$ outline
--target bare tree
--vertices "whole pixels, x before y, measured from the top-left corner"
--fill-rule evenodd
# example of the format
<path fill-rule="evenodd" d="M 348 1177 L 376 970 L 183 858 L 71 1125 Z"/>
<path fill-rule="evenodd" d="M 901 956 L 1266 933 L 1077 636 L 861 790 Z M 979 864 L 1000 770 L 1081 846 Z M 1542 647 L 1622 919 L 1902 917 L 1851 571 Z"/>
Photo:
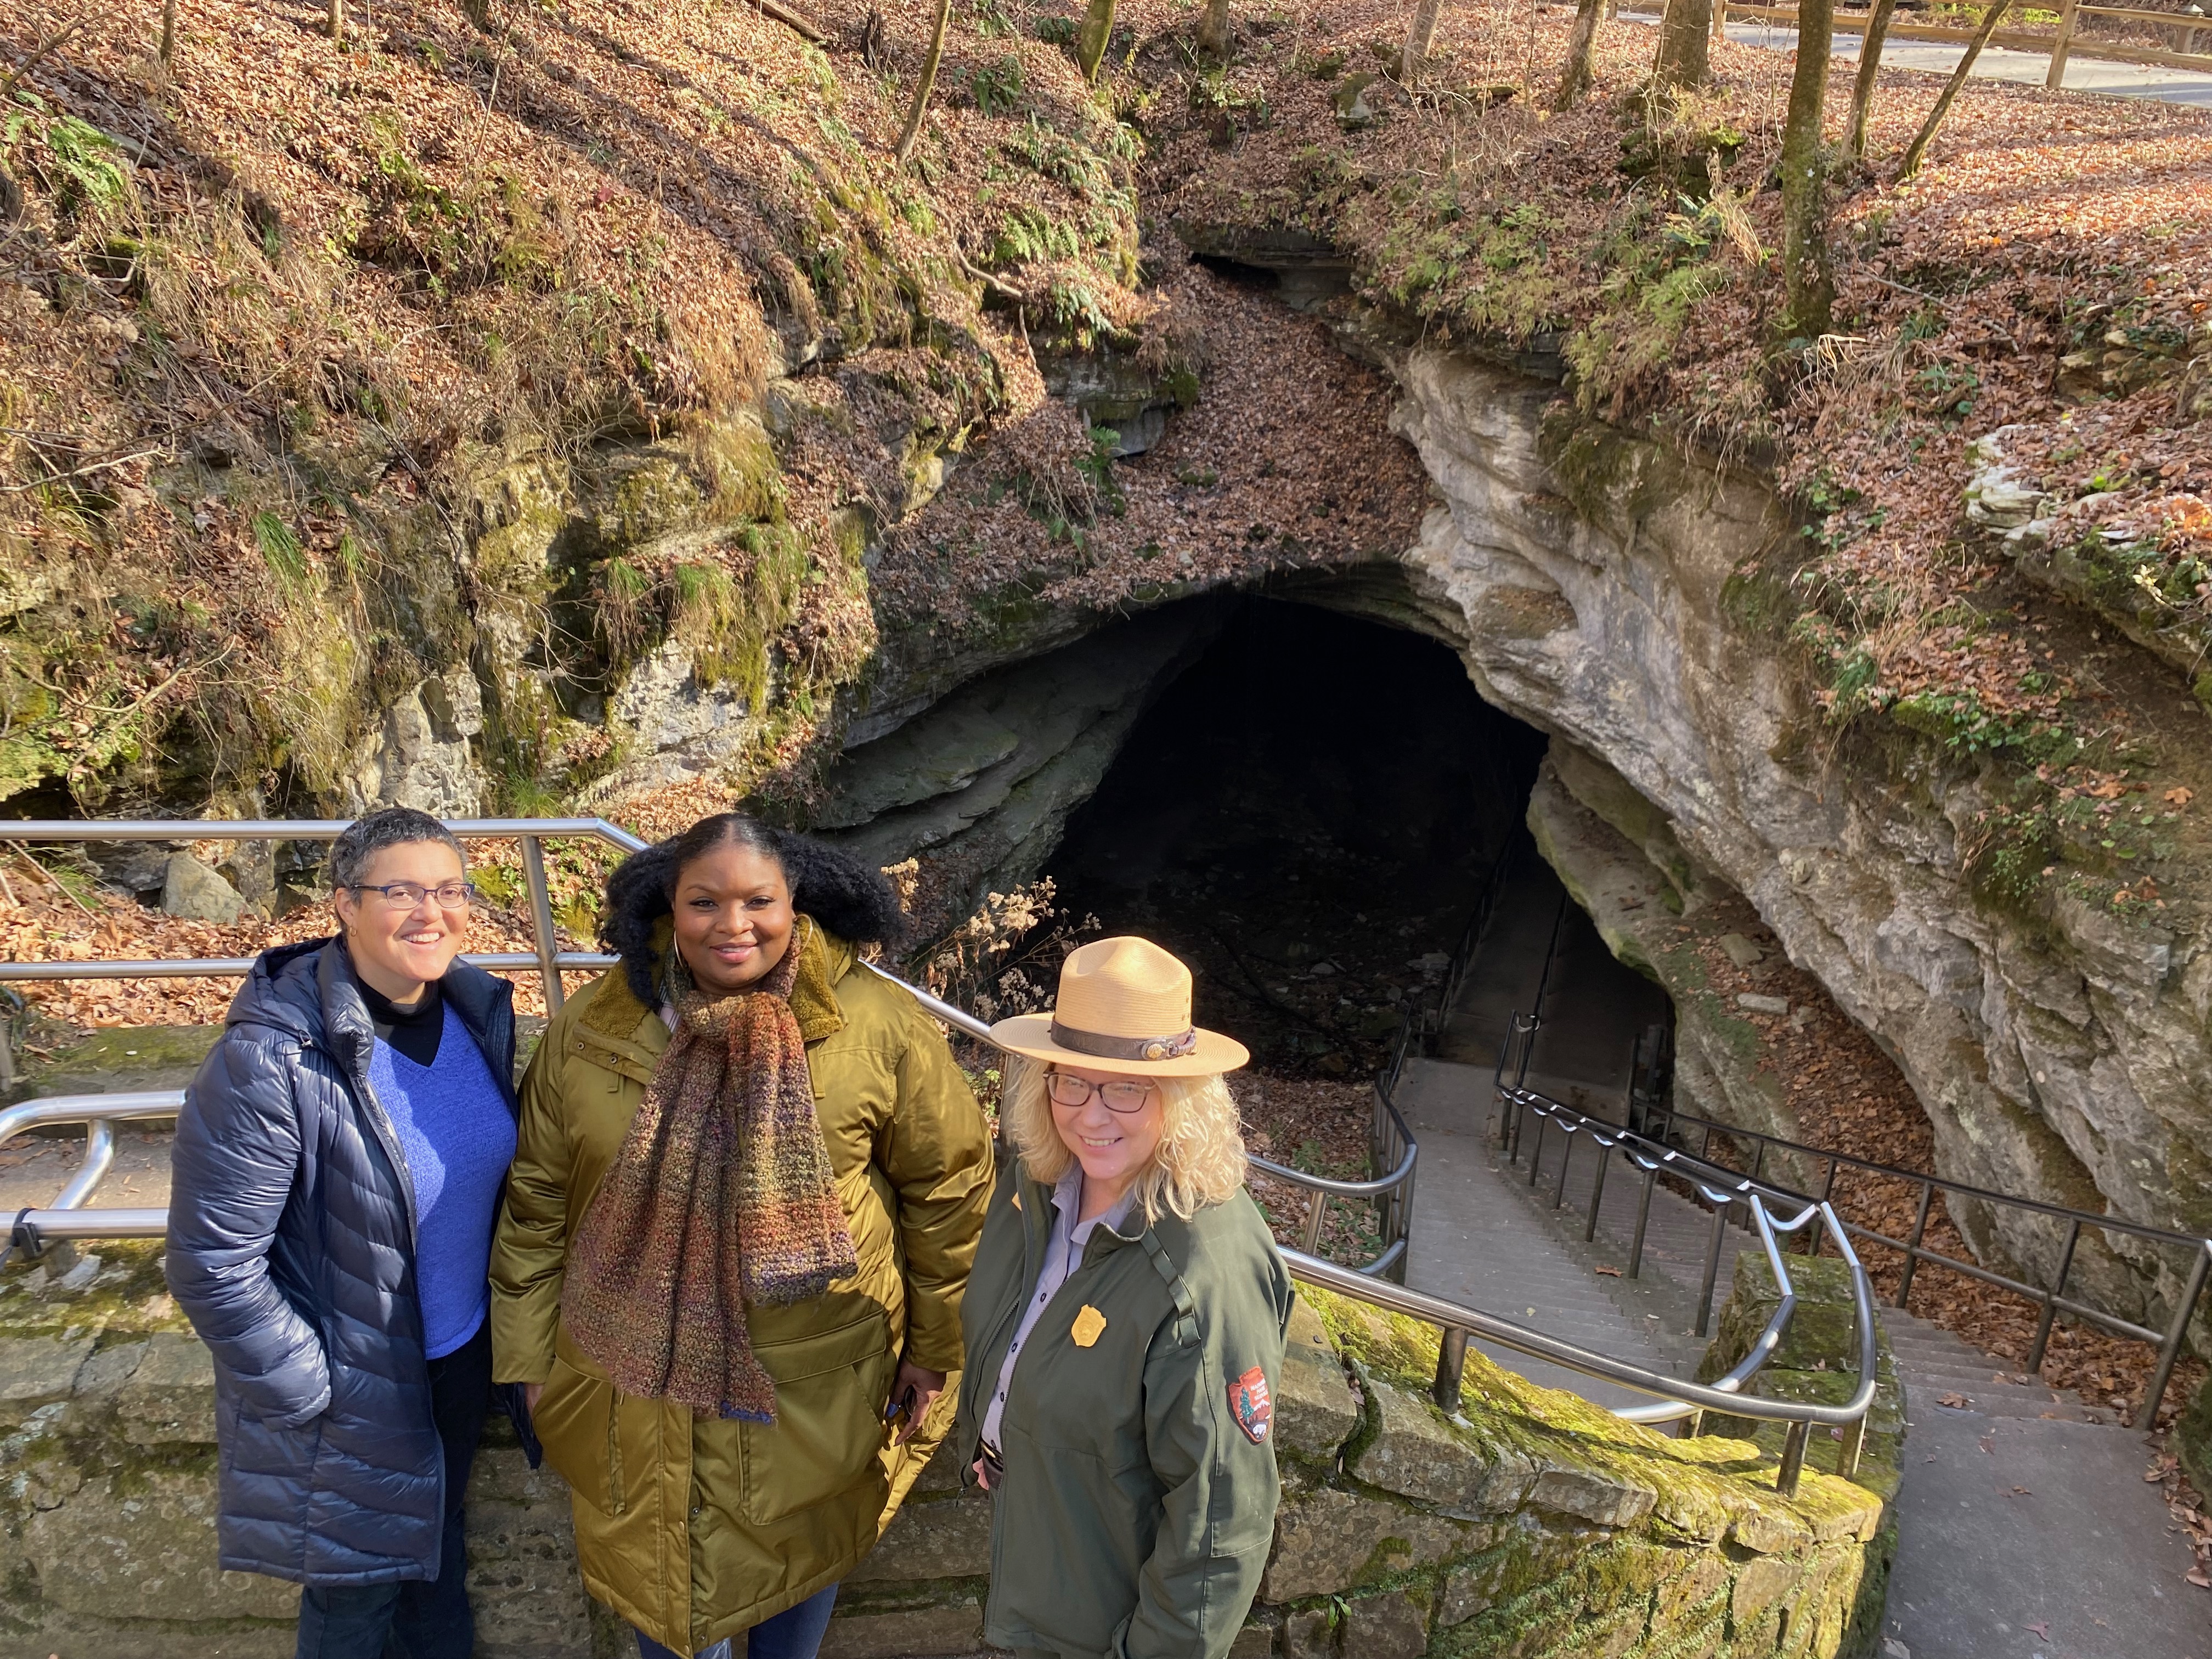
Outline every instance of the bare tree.
<path fill-rule="evenodd" d="M 1832 276 L 1826 237 L 1822 143 L 1824 101 L 1832 53 L 1832 0 L 1799 0 L 1796 60 L 1790 92 L 1780 161 L 1784 219 L 1783 257 L 1785 292 L 1784 338 L 1816 339 L 1830 331 L 1833 299 Z"/>
<path fill-rule="evenodd" d="M 939 71 L 950 16 L 951 0 L 938 0 L 931 38 L 915 88 L 914 98 L 895 150 L 895 161 L 902 167 L 913 152 Z"/>
<path fill-rule="evenodd" d="M 172 64 L 175 32 L 178 17 L 178 0 L 164 0 L 161 33 L 158 48 L 159 58 L 165 69 Z"/>
<path fill-rule="evenodd" d="M 1116 0 L 1091 0 L 1076 36 L 1075 52 L 1077 65 L 1086 82 L 1095 82 L 1108 47 L 1115 19 Z"/>
<path fill-rule="evenodd" d="M 1979 54 L 2010 4 L 2012 0 L 1993 0 L 1968 47 L 1925 122 L 1907 149 L 1898 174 L 1900 180 L 1912 177 L 1918 171 L 1929 145 Z"/>
<path fill-rule="evenodd" d="M 1553 100 L 1553 108 L 1561 112 L 1570 109 L 1595 82 L 1593 62 L 1596 28 L 1607 0 L 1578 0 L 1577 13 L 1571 33 L 1560 82 Z"/>
<path fill-rule="evenodd" d="M 343 44 L 344 34 L 344 0 L 328 0 L 327 29 L 330 39 L 335 43 Z"/>
<path fill-rule="evenodd" d="M 1863 43 L 1853 91 L 1850 130 L 1846 143 L 1847 153 L 1854 161 L 1863 158 L 1865 136 L 1886 35 L 1897 0 L 1876 0 Z"/>
<path fill-rule="evenodd" d="M 1667 0 L 1661 22 L 1654 69 L 1654 85 L 1662 91 L 1703 85 L 1710 79 L 1710 45 L 1715 0 Z"/>
<path fill-rule="evenodd" d="M 1231 56 L 1231 21 L 1229 0 L 1206 0 L 1197 28 L 1197 45 L 1200 50 L 1226 64 Z"/>
<path fill-rule="evenodd" d="M 1430 52 L 1441 9 L 1441 0 L 1416 0 L 1411 17 L 1399 64 L 1399 80 L 1409 82 L 1417 76 Z"/>

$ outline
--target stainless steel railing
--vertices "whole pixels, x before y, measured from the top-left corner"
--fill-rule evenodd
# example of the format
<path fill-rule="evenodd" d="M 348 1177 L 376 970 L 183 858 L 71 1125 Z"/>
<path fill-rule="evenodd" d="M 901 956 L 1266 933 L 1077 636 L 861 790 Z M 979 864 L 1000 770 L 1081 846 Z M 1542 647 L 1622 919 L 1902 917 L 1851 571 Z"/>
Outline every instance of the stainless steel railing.
<path fill-rule="evenodd" d="M 1789 1222 L 1772 1219 L 1758 1192 L 1746 1195 L 1784 1299 L 1747 1358 L 1711 1385 L 1690 1383 L 1579 1347 L 1486 1312 L 1406 1289 L 1386 1276 L 1402 1267 L 1419 1146 L 1392 1097 L 1409 1052 L 1430 1039 L 1487 926 L 1507 860 L 1501 858 L 1444 979 L 1446 1002 L 1412 1011 L 1402 1024 L 1388 1066 L 1376 1082 L 1375 1158 L 1388 1171 L 1368 1181 L 1334 1181 L 1255 1157 L 1254 1165 L 1310 1193 L 1302 1249 L 1285 1252 L 1297 1278 L 1437 1325 L 1442 1335 L 1434 1395 L 1447 1410 L 1457 1409 L 1468 1340 L 1477 1337 L 1656 1397 L 1656 1404 L 1621 1411 L 1623 1418 L 1650 1423 L 1690 1419 L 1708 1408 L 1790 1425 L 1777 1484 L 1786 1492 L 1796 1489 L 1809 1428 L 1819 1424 L 1844 1430 L 1846 1470 L 1855 1468 L 1865 1414 L 1874 1392 L 1875 1323 L 1864 1272 L 1852 1257 L 1861 1353 L 1861 1384 L 1841 1407 L 1765 1401 L 1741 1392 L 1774 1351 L 1796 1303 L 1776 1235 L 1824 1222 L 1848 1255 L 1849 1239 L 1826 1205 L 1810 1205 Z M 0 1110 L 0 1145 L 35 1128 L 81 1122 L 87 1127 L 86 1154 L 52 1205 L 17 1212 L 7 1248 L 35 1252 L 49 1239 L 162 1237 L 167 1210 L 89 1207 L 114 1158 L 113 1124 L 173 1117 L 183 1105 L 183 1091 L 47 1097 Z M 458 836 L 520 841 L 535 930 L 535 951 L 468 957 L 482 967 L 542 972 L 550 1007 L 559 1007 L 561 970 L 613 966 L 614 956 L 558 950 L 539 843 L 547 836 L 589 836 L 632 852 L 647 843 L 601 819 L 450 820 Z M 18 840 L 53 842 L 332 839 L 347 827 L 343 821 L 191 821 L 25 823 L 9 827 Z M 245 975 L 252 959 L 167 959 L 140 962 L 0 963 L 0 981 Z M 1384 1249 L 1374 1261 L 1353 1269 L 1316 1255 L 1326 1204 L 1331 1200 L 1375 1200 L 1383 1208 Z M 868 969 L 908 991 L 933 1015 L 970 1036 L 989 1042 L 988 1024 L 872 962 Z"/>
<path fill-rule="evenodd" d="M 605 969 L 618 959 L 607 954 L 560 951 L 553 921 L 542 844 L 548 838 L 580 837 L 600 840 L 626 853 L 643 850 L 647 842 L 602 818 L 447 819 L 445 826 L 460 839 L 516 840 L 520 846 L 532 921 L 534 951 L 471 954 L 464 959 L 486 969 L 541 973 L 549 1011 L 557 1012 L 563 1000 L 562 969 Z M 21 821 L 5 824 L 6 838 L 21 842 L 75 843 L 122 842 L 281 841 L 333 841 L 347 829 L 351 820 L 177 820 Z M 251 970 L 253 958 L 173 958 L 133 961 L 0 963 L 0 981 L 51 981 L 87 979 L 243 976 Z"/>
<path fill-rule="evenodd" d="M 1386 1075 L 1376 1084 L 1372 1138 L 1376 1163 L 1389 1172 L 1370 1180 L 1339 1182 L 1256 1157 L 1255 1165 L 1308 1193 L 1304 1237 L 1309 1250 L 1316 1250 L 1328 1201 L 1375 1200 L 1382 1209 L 1383 1249 L 1363 1271 L 1386 1275 L 1402 1263 L 1418 1146 L 1391 1097 L 1409 1041 L 1418 1040 L 1428 1018 L 1419 1008 L 1406 1018 Z M 545 839 L 572 836 L 596 839 L 629 854 L 648 843 L 605 819 L 595 818 L 447 819 L 447 827 L 462 839 L 515 840 L 520 846 L 533 934 L 532 952 L 471 953 L 462 959 L 488 969 L 541 973 L 550 1012 L 562 1003 L 562 971 L 611 968 L 619 958 L 605 953 L 561 950 L 555 928 L 542 847 Z M 88 1124 L 87 1154 L 64 1198 L 18 1218 L 18 1241 L 33 1250 L 39 1237 L 149 1236 L 161 1230 L 144 1224 L 144 1212 L 87 1209 L 112 1157 L 112 1131 L 97 1103 L 141 1097 L 73 1097 L 33 1103 L 50 1111 L 41 1122 Z M 5 825 L 9 838 L 21 842 L 68 843 L 139 842 L 332 840 L 343 832 L 349 820 L 179 820 L 23 821 Z M 0 963 L 0 982 L 246 975 L 253 957 Z M 990 1028 L 972 1016 L 872 962 L 871 970 L 909 991 L 934 1017 L 987 1043 Z M 1495 896 L 1494 878 L 1460 954 L 1470 948 Z M 181 1094 L 161 1097 L 170 1116 L 181 1103 Z M 101 1235 L 104 1217 L 127 1231 Z M 13 1132 L 0 1115 L 0 1144 Z"/>
<path fill-rule="evenodd" d="M 1681 1419 L 1693 1433 L 1700 1413 L 1710 1411 L 1787 1425 L 1776 1486 L 1785 1496 L 1796 1493 L 1802 1474 L 1812 1427 L 1825 1426 L 1842 1431 L 1837 1471 L 1847 1477 L 1857 1471 L 1867 1419 L 1879 1382 L 1877 1333 L 1871 1284 L 1845 1243 L 1852 1271 L 1858 1381 L 1850 1399 L 1835 1407 L 1770 1399 L 1741 1391 L 1771 1355 L 1795 1307 L 1786 1269 L 1778 1273 L 1784 1298 L 1746 1359 L 1711 1385 L 1690 1382 L 1579 1346 L 1478 1310 L 1383 1281 L 1298 1251 L 1284 1253 L 1294 1279 L 1436 1325 L 1440 1332 L 1438 1363 L 1431 1393 L 1442 1410 L 1456 1413 L 1461 1402 L 1467 1343 L 1474 1337 L 1656 1398 L 1655 1405 L 1620 1409 L 1614 1415 L 1648 1425 Z M 1761 1229 L 1774 1264 L 1782 1260 L 1771 1231 Z M 1805 1224 L 1811 1212 L 1783 1228 Z"/>

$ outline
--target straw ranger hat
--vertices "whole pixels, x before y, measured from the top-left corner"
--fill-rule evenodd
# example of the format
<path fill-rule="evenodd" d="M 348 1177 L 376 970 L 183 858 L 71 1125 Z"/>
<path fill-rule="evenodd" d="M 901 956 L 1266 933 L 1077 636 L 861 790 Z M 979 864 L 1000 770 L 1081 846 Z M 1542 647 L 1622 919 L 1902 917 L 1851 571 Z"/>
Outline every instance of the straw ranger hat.
<path fill-rule="evenodd" d="M 1095 941 L 1071 952 L 1062 965 L 1055 1012 L 1012 1017 L 992 1027 L 992 1041 L 1002 1048 L 1030 1058 L 1135 1076 L 1204 1078 L 1243 1066 L 1250 1058 L 1245 1047 L 1224 1035 L 1193 1027 L 1191 975 L 1182 961 L 1141 937 L 1116 937 Z"/>

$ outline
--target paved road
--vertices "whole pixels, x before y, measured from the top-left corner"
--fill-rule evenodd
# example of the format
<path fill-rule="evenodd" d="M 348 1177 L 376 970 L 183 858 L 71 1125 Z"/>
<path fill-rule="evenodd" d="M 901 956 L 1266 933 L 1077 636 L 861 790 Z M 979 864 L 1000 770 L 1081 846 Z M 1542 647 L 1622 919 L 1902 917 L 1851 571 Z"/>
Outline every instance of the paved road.
<path fill-rule="evenodd" d="M 2212 108 L 2212 73 L 2112 63 L 2076 55 L 2069 58 L 2065 76 L 2065 89 Z M 1978 57 L 1972 77 L 2042 86 L 2049 68 L 2046 56 L 1990 46 Z M 1884 44 L 1883 66 L 1918 70 L 1948 76 L 1963 56 L 1963 46 L 1893 39 Z M 1784 51 L 1794 51 L 1796 37 L 1793 29 L 1754 21 L 1729 23 L 1727 33 L 1730 40 Z M 1856 62 L 1862 43 L 1861 36 L 1839 33 L 1832 37 L 1835 58 Z M 1620 21 L 1656 26 L 1657 15 L 1622 11 Z M 2199 45 L 2212 51 L 2212 19 Z"/>

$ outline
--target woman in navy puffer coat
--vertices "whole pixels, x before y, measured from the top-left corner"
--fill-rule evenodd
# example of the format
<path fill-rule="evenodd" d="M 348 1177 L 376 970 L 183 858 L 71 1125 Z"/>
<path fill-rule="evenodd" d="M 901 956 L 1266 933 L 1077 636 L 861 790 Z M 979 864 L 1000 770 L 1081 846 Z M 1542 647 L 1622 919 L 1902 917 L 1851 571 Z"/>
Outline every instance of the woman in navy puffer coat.
<path fill-rule="evenodd" d="M 511 985 L 454 959 L 468 896 L 443 826 L 414 812 L 455 865 L 454 936 L 439 940 L 438 895 L 380 868 L 338 878 L 389 885 L 354 889 L 354 921 L 379 925 L 363 906 L 414 904 L 385 941 L 324 939 L 264 952 L 230 1008 L 225 1032 L 189 1089 L 174 1146 L 166 1266 L 171 1289 L 212 1353 L 217 1381 L 221 1565 L 303 1584 L 302 1655 L 384 1654 L 466 1654 L 472 1645 L 459 1551 L 459 1492 L 447 1490 L 450 1467 L 462 1483 L 489 1395 L 489 1337 L 467 1335 L 469 1285 L 440 1267 L 471 1256 L 466 1240 L 433 1249 L 432 1206 L 466 1212 L 488 1174 L 483 1245 L 513 1146 L 514 1025 Z M 392 1020 L 416 1020 L 423 994 L 447 1036 L 434 1065 L 461 1067 L 471 1086 L 459 1096 L 422 1086 L 431 1070 L 407 1071 L 414 1101 L 392 1085 Z M 362 974 L 393 983 L 370 953 L 384 947 L 443 956 L 410 1006 L 377 993 Z M 467 1361 L 475 1374 L 448 1388 L 447 1368 Z M 456 1121 L 471 1130 L 472 1143 L 450 1139 Z"/>

